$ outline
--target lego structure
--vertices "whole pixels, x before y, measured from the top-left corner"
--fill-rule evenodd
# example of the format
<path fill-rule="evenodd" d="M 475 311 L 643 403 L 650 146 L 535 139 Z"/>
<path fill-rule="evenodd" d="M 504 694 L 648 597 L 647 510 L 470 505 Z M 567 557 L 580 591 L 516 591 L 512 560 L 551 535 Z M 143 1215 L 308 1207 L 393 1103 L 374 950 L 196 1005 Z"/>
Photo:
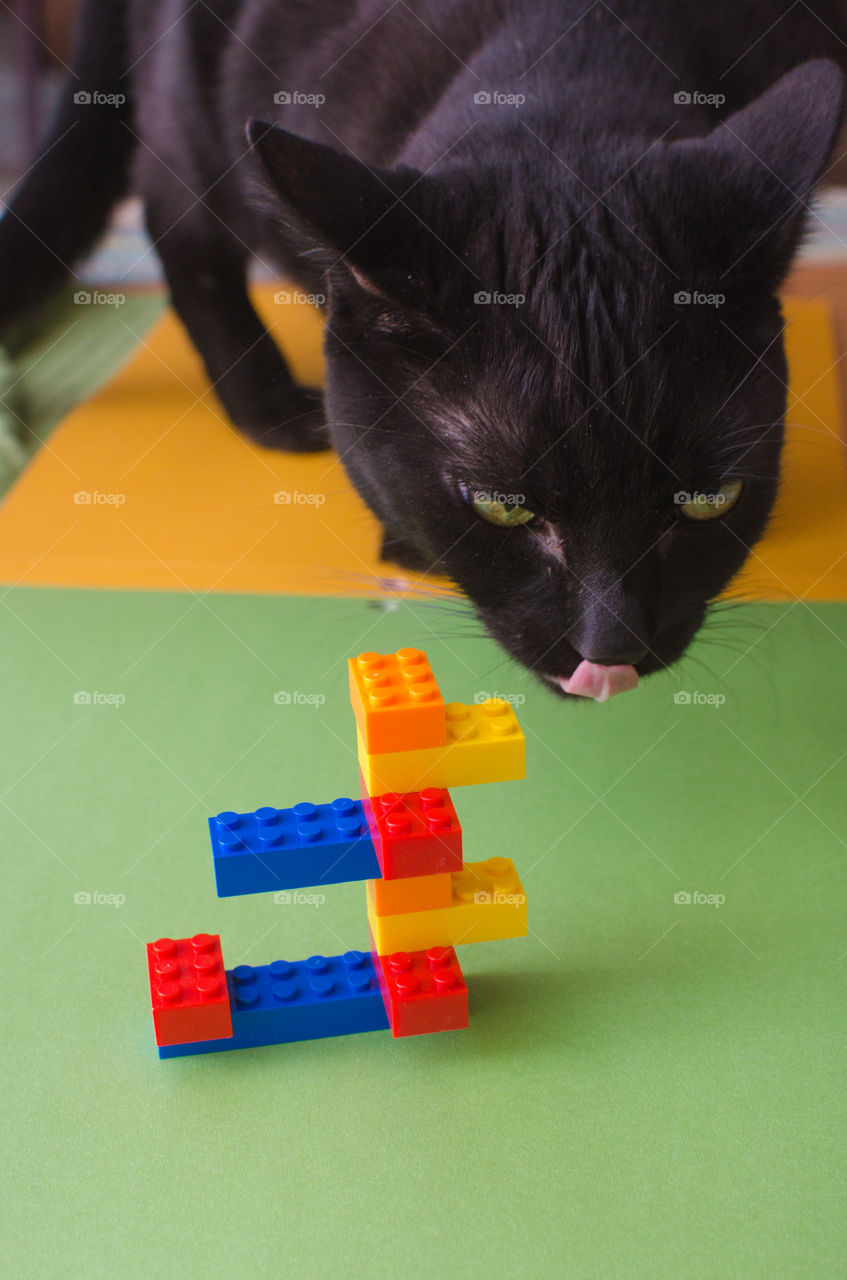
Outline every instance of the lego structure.
<path fill-rule="evenodd" d="M 147 946 L 154 1030 L 161 1059 L 385 1029 L 400 1037 L 465 1028 L 468 1024 L 468 992 L 455 952 L 457 945 L 522 936 L 527 932 L 526 897 L 511 859 L 494 856 L 479 862 L 463 862 L 462 830 L 448 788 L 525 777 L 525 740 L 511 705 L 497 699 L 474 705 L 444 702 L 424 652 L 407 647 L 393 654 L 364 653 L 349 661 L 350 695 L 357 726 L 361 799 L 339 798 L 327 804 L 299 803 L 288 809 L 262 807 L 249 814 L 223 812 L 208 820 L 218 896 L 290 890 L 364 879 L 371 949 L 225 970 L 219 937 L 202 933 L 186 939 L 161 939 Z"/>

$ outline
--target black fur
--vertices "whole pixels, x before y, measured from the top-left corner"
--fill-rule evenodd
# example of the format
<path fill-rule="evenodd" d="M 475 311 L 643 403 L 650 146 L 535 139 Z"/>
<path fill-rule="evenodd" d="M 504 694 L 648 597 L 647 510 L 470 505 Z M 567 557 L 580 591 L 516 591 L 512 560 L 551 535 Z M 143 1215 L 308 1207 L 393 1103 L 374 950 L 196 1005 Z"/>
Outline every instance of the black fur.
<path fill-rule="evenodd" d="M 777 492 L 786 380 L 778 291 L 797 245 L 811 191 L 825 168 L 841 118 L 845 17 L 836 0 L 788 8 L 779 0 L 681 6 L 677 0 L 252 0 L 131 0 L 125 7 L 83 0 L 79 70 L 90 88 L 120 84 L 129 101 L 121 114 L 75 110 L 71 83 L 44 158 L 23 184 L 0 228 L 1 321 L 55 281 L 57 257 L 71 265 L 99 229 L 125 181 L 126 157 L 134 147 L 134 174 L 175 304 L 234 423 L 266 444 L 292 449 L 320 448 L 329 436 L 361 494 L 384 523 L 386 552 L 417 568 L 440 567 L 466 592 L 487 628 L 512 655 L 545 678 L 568 676 L 582 658 L 633 663 L 643 675 L 678 659 L 764 529 Z M 250 251 L 270 256 L 309 291 L 327 294 L 325 399 L 296 385 L 248 301 L 244 280 Z M 719 520 L 695 524 L 681 519 L 675 492 L 710 492 L 734 476 L 744 479 L 742 498 Z M 536 520 L 508 530 L 484 523 L 465 500 L 469 488 L 521 495 Z M 678 304 L 678 293 L 725 295 L 721 307 Z M 520 105 L 477 102 L 478 92 L 524 96 Z M 521 305 L 478 303 L 479 293 L 523 296 Z M 725 97 L 720 104 L 675 99 L 696 92 Z"/>

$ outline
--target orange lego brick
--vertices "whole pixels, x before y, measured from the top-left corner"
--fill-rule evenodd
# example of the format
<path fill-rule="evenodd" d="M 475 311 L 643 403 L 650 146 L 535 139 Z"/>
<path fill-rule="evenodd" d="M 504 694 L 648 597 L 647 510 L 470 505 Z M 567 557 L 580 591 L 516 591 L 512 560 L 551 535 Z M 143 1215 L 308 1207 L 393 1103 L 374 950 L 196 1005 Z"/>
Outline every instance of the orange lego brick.
<path fill-rule="evenodd" d="M 452 901 L 451 876 L 448 872 L 386 880 L 372 880 L 376 913 L 381 916 L 413 911 L 419 911 L 449 907 Z"/>
<path fill-rule="evenodd" d="M 350 696 L 360 735 L 368 753 L 377 754 L 443 746 L 446 740 L 446 721 L 445 704 L 425 654 L 415 648 L 404 648 L 393 654 L 362 653 L 349 661 Z"/>

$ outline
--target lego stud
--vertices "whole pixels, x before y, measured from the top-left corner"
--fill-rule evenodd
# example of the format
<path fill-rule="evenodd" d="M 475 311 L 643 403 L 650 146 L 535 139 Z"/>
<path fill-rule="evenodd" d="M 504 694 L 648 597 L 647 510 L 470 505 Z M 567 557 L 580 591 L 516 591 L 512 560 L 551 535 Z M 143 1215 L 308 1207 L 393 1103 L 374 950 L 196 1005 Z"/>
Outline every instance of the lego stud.
<path fill-rule="evenodd" d="M 235 988 L 235 996 L 237 1005 L 247 1009 L 261 1002 L 261 994 L 256 970 L 252 966 L 242 965 L 232 970 L 230 974 Z"/>
<path fill-rule="evenodd" d="M 487 860 L 483 865 L 485 874 L 491 881 L 496 889 L 503 891 L 514 887 L 519 883 L 513 864 L 508 858 L 495 857 Z"/>
<path fill-rule="evenodd" d="M 294 806 L 292 811 L 296 819 L 298 836 L 303 840 L 309 842 L 317 842 L 322 836 L 317 807 L 310 803 L 304 802 Z"/>
<path fill-rule="evenodd" d="M 431 787 L 423 790 L 419 793 L 421 809 L 425 812 L 434 808 L 443 806 L 445 792 L 439 788 Z"/>
<path fill-rule="evenodd" d="M 358 655 L 356 659 L 356 663 L 359 670 L 364 673 L 371 671 L 376 671 L 385 666 L 385 660 L 383 656 L 374 652 L 365 652 Z"/>
<path fill-rule="evenodd" d="M 234 812 L 226 811 L 217 815 L 215 819 L 220 847 L 225 851 L 234 851 L 244 847 L 238 830 L 241 824 L 240 816 Z"/>
<path fill-rule="evenodd" d="M 395 655 L 398 661 L 402 666 L 411 663 L 426 663 L 426 659 L 423 652 L 415 648 L 408 647 L 397 650 Z"/>
<path fill-rule="evenodd" d="M 389 686 L 376 685 L 367 689 L 367 699 L 369 707 L 375 710 L 380 710 L 390 706 L 397 702 L 397 696 L 395 691 Z"/>
<path fill-rule="evenodd" d="M 272 807 L 263 806 L 256 810 L 254 815 L 260 828 L 276 825 L 280 816 L 278 810 Z"/>
<path fill-rule="evenodd" d="M 294 965 L 289 962 L 283 960 L 279 960 L 269 964 L 269 973 L 272 979 L 279 980 L 290 979 L 295 975 L 296 971 Z"/>
<path fill-rule="evenodd" d="M 179 981 L 166 980 L 159 983 L 157 987 L 157 992 L 160 999 L 165 1003 L 171 1005 L 180 1004 L 183 994 L 182 987 Z"/>
<path fill-rule="evenodd" d="M 174 939 L 166 938 L 162 938 L 151 944 L 152 950 L 157 960 L 164 960 L 175 958 L 177 954 L 177 944 Z"/>
<path fill-rule="evenodd" d="M 387 957 L 387 964 L 393 974 L 398 974 L 410 970 L 412 965 L 411 956 L 406 952 L 395 952 Z"/>
<path fill-rule="evenodd" d="M 390 837 L 395 838 L 408 834 L 412 828 L 412 824 L 410 816 L 404 812 L 389 811 L 385 816 L 384 821 L 389 833 Z"/>
<path fill-rule="evenodd" d="M 503 736 L 514 733 L 516 729 L 515 719 L 511 709 L 504 700 L 490 699 L 482 703 L 481 710 L 488 726 L 491 730 Z"/>
<path fill-rule="evenodd" d="M 217 955 L 201 953 L 203 954 L 195 954 L 194 963 L 195 973 L 201 978 L 207 978 L 220 972 L 220 967 Z"/>
<path fill-rule="evenodd" d="M 211 974 L 207 974 L 198 977 L 195 984 L 198 994 L 205 999 L 210 999 L 218 996 L 222 989 L 221 979 Z"/>
<path fill-rule="evenodd" d="M 432 808 L 424 814 L 425 821 L 427 826 L 431 831 L 436 832 L 450 829 L 452 825 L 452 820 L 450 812 L 445 808 Z"/>
<path fill-rule="evenodd" d="M 455 971 L 451 966 L 441 966 L 434 971 L 433 976 L 434 984 L 437 992 L 442 993 L 449 991 L 458 984 L 458 976 Z"/>
<path fill-rule="evenodd" d="M 396 974 L 394 979 L 396 988 L 399 996 L 403 997 L 407 997 L 416 993 L 420 988 L 420 979 L 413 973 L 404 971 Z"/>
<path fill-rule="evenodd" d="M 470 713 L 470 708 L 460 703 L 451 703 L 446 706 L 446 719 L 447 737 L 449 741 L 469 740 L 478 735 L 478 727 Z"/>
<path fill-rule="evenodd" d="M 451 964 L 451 948 L 447 947 L 435 947 L 428 950 L 426 954 L 426 959 L 430 970 L 434 971 L 440 967 Z"/>

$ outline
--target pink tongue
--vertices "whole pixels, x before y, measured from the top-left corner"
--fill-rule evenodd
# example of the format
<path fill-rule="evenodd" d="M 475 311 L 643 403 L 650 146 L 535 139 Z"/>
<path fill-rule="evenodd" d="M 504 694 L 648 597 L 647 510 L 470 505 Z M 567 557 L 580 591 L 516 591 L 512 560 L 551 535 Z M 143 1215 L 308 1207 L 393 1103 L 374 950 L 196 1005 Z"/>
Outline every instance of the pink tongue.
<path fill-rule="evenodd" d="M 559 682 L 564 691 L 574 695 L 592 698 L 599 702 L 603 702 L 616 694 L 634 689 L 638 683 L 639 677 L 634 667 L 629 665 L 611 666 L 604 666 L 583 660 L 570 678 L 560 678 Z"/>

